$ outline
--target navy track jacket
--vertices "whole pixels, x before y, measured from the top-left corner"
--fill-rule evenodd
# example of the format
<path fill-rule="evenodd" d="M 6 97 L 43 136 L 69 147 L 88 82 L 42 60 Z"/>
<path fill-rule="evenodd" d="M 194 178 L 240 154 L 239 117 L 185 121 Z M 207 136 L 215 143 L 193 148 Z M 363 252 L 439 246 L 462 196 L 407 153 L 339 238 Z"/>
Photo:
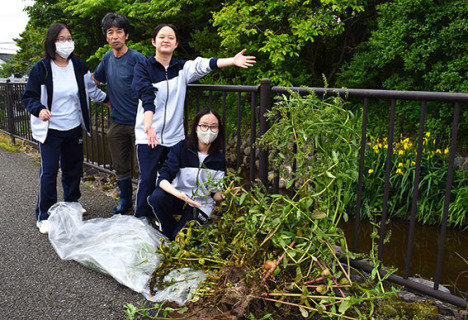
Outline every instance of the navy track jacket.
<path fill-rule="evenodd" d="M 48 127 L 48 121 L 42 121 L 39 117 L 40 110 L 47 109 L 52 111 L 53 85 L 51 62 L 51 58 L 45 58 L 38 61 L 33 67 L 30 72 L 28 81 L 24 92 L 22 96 L 22 100 L 25 107 L 31 114 L 31 126 L 34 139 L 44 144 L 47 137 Z M 105 102 L 109 100 L 106 94 L 98 88 L 92 79 L 89 71 L 85 65 L 77 58 L 73 56 L 69 59 L 73 64 L 75 75 L 77 81 L 80 105 L 80 117 L 82 126 L 90 135 L 89 104 L 89 97 L 98 102 Z"/>
<path fill-rule="evenodd" d="M 222 189 L 222 180 L 224 177 L 226 169 L 226 160 L 222 153 L 216 153 L 208 155 L 202 163 L 200 163 L 197 150 L 191 149 L 185 146 L 185 142 L 183 140 L 171 148 L 168 157 L 159 173 L 157 187 L 162 180 L 168 180 L 174 187 L 188 196 L 195 201 L 202 203 L 200 210 L 204 212 L 209 217 L 215 203 L 212 194 Z"/>

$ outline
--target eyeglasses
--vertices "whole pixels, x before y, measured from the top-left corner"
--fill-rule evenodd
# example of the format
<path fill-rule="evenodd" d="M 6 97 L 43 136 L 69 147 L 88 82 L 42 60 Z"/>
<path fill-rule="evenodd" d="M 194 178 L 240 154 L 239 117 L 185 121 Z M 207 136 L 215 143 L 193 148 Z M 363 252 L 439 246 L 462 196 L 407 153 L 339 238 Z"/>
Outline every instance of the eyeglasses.
<path fill-rule="evenodd" d="M 56 38 L 56 42 L 69 42 L 74 41 L 74 38 L 72 37 L 58 37 L 60 38 Z"/>
<path fill-rule="evenodd" d="M 210 125 L 212 126 L 205 124 L 200 124 L 197 126 L 201 128 L 200 129 L 204 132 L 208 131 L 209 128 L 213 133 L 219 132 L 218 131 L 218 125 Z"/>

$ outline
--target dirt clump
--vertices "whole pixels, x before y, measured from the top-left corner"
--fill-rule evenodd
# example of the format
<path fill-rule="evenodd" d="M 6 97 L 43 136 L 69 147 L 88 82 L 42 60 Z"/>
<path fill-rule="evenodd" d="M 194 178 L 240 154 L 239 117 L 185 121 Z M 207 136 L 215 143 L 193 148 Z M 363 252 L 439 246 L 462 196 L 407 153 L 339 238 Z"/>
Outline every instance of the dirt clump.
<path fill-rule="evenodd" d="M 238 319 L 246 319 L 244 316 L 250 313 L 255 314 L 255 309 L 261 307 L 261 314 L 264 314 L 264 304 L 258 304 L 258 298 L 262 293 L 262 287 L 258 280 L 249 279 L 249 283 L 246 282 L 247 276 L 246 277 L 247 269 L 237 266 L 226 266 L 219 271 L 217 280 L 214 285 L 215 289 L 212 295 L 202 298 L 197 302 L 188 304 L 190 311 L 187 313 L 196 319 L 210 319 L 215 320 L 227 319 L 231 320 Z"/>

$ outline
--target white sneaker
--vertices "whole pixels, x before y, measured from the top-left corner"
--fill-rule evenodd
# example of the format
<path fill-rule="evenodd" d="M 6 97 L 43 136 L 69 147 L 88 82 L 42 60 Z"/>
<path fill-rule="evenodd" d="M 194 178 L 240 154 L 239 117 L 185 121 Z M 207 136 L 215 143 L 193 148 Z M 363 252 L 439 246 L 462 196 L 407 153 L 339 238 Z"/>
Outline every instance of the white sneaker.
<path fill-rule="evenodd" d="M 44 234 L 48 234 L 49 232 L 49 221 L 47 220 L 38 220 L 36 224 L 36 225 L 39 229 L 40 232 Z"/>
<path fill-rule="evenodd" d="M 88 214 L 87 213 L 87 210 L 78 202 L 77 201 L 78 206 L 78 210 L 84 215 Z"/>

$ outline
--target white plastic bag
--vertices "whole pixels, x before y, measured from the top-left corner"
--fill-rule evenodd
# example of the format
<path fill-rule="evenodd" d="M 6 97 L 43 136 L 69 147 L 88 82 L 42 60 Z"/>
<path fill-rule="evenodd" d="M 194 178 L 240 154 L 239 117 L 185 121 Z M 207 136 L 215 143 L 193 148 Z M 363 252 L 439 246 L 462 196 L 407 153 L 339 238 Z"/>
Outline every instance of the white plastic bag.
<path fill-rule="evenodd" d="M 190 269 L 180 269 L 171 271 L 163 281 L 173 284 L 151 296 L 149 288 L 149 284 L 153 272 L 161 264 L 162 256 L 154 252 L 161 244 L 161 240 L 164 236 L 147 223 L 133 216 L 121 215 L 116 215 L 109 218 L 98 218 L 82 221 L 82 212 L 72 203 L 58 202 L 49 209 L 49 240 L 59 256 L 63 260 L 73 260 L 93 269 L 111 276 L 117 281 L 137 292 L 141 293 L 149 300 L 154 302 L 173 301 L 181 305 L 185 304 L 190 298 L 191 294 L 206 277 L 203 271 Z"/>
<path fill-rule="evenodd" d="M 197 288 L 200 282 L 206 280 L 206 275 L 203 271 L 187 268 L 177 269 L 172 270 L 164 277 L 163 282 L 172 284 L 159 291 L 158 290 L 152 298 L 145 291 L 143 294 L 147 299 L 154 302 L 169 301 L 173 301 L 180 305 L 184 305 L 192 296 L 192 294 Z"/>

